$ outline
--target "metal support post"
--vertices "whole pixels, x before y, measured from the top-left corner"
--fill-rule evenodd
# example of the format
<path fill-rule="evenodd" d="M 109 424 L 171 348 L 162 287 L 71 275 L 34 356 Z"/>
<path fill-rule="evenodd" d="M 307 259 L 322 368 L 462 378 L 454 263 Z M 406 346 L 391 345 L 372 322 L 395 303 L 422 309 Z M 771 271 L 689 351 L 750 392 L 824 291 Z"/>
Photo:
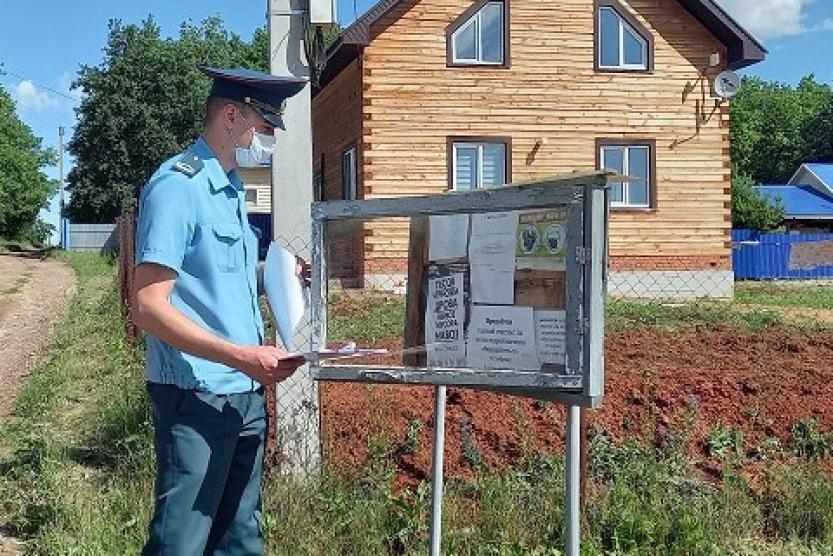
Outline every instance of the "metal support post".
<path fill-rule="evenodd" d="M 432 491 L 432 513 L 430 529 L 430 556 L 440 556 L 442 515 L 443 482 L 444 460 L 445 425 L 446 386 L 435 386 L 435 395 L 434 425 L 433 448 Z"/>
<path fill-rule="evenodd" d="M 580 420 L 580 408 L 576 406 L 569 406 L 567 412 L 566 435 L 565 441 L 566 449 L 566 489 L 565 504 L 566 526 L 566 556 L 579 556 L 580 552 Z"/>

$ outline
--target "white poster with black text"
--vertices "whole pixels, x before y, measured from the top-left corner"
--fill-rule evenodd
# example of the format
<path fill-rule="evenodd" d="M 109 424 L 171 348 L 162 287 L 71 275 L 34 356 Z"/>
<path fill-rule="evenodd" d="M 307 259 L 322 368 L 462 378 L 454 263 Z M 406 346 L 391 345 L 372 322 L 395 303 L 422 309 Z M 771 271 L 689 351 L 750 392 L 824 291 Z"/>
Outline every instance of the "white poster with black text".
<path fill-rule="evenodd" d="M 468 332 L 467 358 L 469 367 L 476 369 L 540 370 L 541 366 L 536 349 L 533 309 L 529 307 L 517 307 L 472 305 Z"/>
<path fill-rule="evenodd" d="M 453 273 L 447 276 L 433 277 L 428 279 L 428 296 L 425 317 L 425 331 L 427 362 L 429 367 L 459 367 L 465 365 L 466 357 L 464 334 L 465 309 L 464 302 L 464 273 Z"/>

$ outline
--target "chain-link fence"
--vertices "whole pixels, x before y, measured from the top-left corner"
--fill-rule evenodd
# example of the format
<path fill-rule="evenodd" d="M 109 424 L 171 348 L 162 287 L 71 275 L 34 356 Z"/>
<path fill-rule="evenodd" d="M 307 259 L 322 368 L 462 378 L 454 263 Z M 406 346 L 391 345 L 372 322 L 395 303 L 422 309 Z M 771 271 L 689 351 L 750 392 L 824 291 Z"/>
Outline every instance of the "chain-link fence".
<path fill-rule="evenodd" d="M 309 476 L 319 468 L 321 459 L 320 442 L 320 410 L 318 384 L 310 377 L 309 367 L 305 365 L 274 388 L 274 404 L 270 404 L 274 412 L 273 425 L 275 448 L 270 464 L 277 471 L 296 475 Z M 274 241 L 292 253 L 308 261 L 310 250 L 310 238 L 297 235 L 287 237 L 276 235 Z M 309 315 L 307 311 L 297 327 L 293 341 L 294 345 L 282 347 L 289 350 L 306 350 L 311 342 Z M 265 299 L 263 305 L 266 320 L 273 324 Z M 270 341 L 276 337 L 274 331 L 269 332 Z"/>
<path fill-rule="evenodd" d="M 656 305 L 711 306 L 726 309 L 771 311 L 776 318 L 806 317 L 825 322 L 833 322 L 833 300 L 830 289 L 833 285 L 833 234 L 788 232 L 764 233 L 747 230 L 733 230 L 723 250 L 710 255 L 655 254 L 634 256 L 614 250 L 611 254 L 608 284 L 608 306 L 615 311 L 618 305 L 649 302 Z"/>
<path fill-rule="evenodd" d="M 791 387 L 789 365 L 808 365 L 819 356 L 809 347 L 791 361 L 780 359 L 785 338 L 809 337 L 814 328 L 797 328 L 795 332 L 761 332 L 758 325 L 808 320 L 833 326 L 833 284 L 825 273 L 833 267 L 833 236 L 784 234 L 777 238 L 759 234 L 735 234 L 733 242 L 709 255 L 672 253 L 630 254 L 617 243 L 610 254 L 607 290 L 608 366 L 610 411 L 623 412 L 624 417 L 606 417 L 604 411 L 590 421 L 590 426 L 627 430 L 636 391 L 645 388 L 621 377 L 632 366 L 675 377 L 701 356 L 716 368 L 693 379 L 677 377 L 664 396 L 671 400 L 673 388 L 682 388 L 699 400 L 694 406 L 715 412 L 704 417 L 700 438 L 705 443 L 719 419 L 730 422 L 745 411 L 741 406 L 766 407 L 773 402 L 761 392 L 761 385 L 771 379 L 785 389 Z M 413 278 L 409 260 L 414 258 L 411 221 L 393 218 L 368 221 L 348 220 L 332 222 L 327 229 L 328 269 L 327 285 L 328 343 L 335 346 L 349 342 L 388 349 L 388 355 L 351 363 L 395 365 L 424 363 L 424 343 L 409 335 L 408 287 Z M 323 456 L 360 459 L 371 451 L 368 427 L 355 423 L 381 413 L 393 436 L 429 435 L 417 425 L 431 420 L 419 391 L 405 389 L 404 394 L 378 394 L 365 387 L 325 383 L 319 387 L 304 368 L 269 393 L 274 446 L 269 461 L 283 471 L 308 473 L 319 468 Z M 503 425 L 478 423 L 476 409 L 468 408 L 449 429 L 459 440 L 460 457 L 476 461 L 478 453 L 489 453 L 484 444 L 510 442 L 498 432 Z M 127 312 L 132 273 L 134 220 L 129 215 L 119 219 L 119 281 Z M 702 401 L 713 394 L 715 377 L 738 373 L 737 398 L 730 413 L 720 414 L 725 409 Z M 275 237 L 276 242 L 309 261 L 312 239 L 299 234 L 289 237 Z M 760 352 L 774 359 L 774 374 L 765 378 L 748 377 Z M 297 330 L 293 348 L 305 349 L 310 345 L 311 329 L 306 316 Z M 790 424 L 767 428 L 786 443 Z M 754 345 L 756 351 L 735 348 L 736 337 Z M 665 330 L 661 332 L 630 334 L 647 326 Z M 489 399 L 498 415 L 506 403 Z M 647 340 L 657 347 L 640 350 L 638 344 Z M 802 419 L 791 413 L 769 419 Z M 127 335 L 135 338 L 135 331 L 127 318 Z M 756 336 L 746 335 L 748 324 Z M 460 398 L 451 393 L 451 405 Z M 265 319 L 271 320 L 264 301 Z M 752 365 L 742 358 L 754 357 Z"/>

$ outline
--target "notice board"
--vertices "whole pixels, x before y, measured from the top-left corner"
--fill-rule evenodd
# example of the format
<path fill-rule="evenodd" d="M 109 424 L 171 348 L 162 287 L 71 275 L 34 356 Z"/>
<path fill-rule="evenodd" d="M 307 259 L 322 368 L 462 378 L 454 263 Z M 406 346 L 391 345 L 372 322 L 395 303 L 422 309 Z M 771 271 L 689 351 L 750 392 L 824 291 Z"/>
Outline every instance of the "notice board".
<path fill-rule="evenodd" d="M 312 350 L 327 346 L 328 309 L 335 255 L 328 247 L 328 225 L 335 221 L 356 221 L 361 237 L 374 239 L 362 252 L 389 262 L 386 268 L 398 286 L 404 300 L 400 360 L 381 364 L 345 361 L 335 365 L 324 362 L 313 364 L 312 371 L 316 379 L 406 384 L 438 384 L 489 389 L 589 406 L 598 406 L 603 395 L 604 299 L 607 257 L 608 187 L 605 172 L 552 178 L 482 190 L 418 197 L 316 203 L 313 207 L 313 279 L 311 303 Z M 387 282 L 372 273 L 371 265 L 366 262 L 363 281 L 353 286 L 358 289 L 374 289 Z"/>

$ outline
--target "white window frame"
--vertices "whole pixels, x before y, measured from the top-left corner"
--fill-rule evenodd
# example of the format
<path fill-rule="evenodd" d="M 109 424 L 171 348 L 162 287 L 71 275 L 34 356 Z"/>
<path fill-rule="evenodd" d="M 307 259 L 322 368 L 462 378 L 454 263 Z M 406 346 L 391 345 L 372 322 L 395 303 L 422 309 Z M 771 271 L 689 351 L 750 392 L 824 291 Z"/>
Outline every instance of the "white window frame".
<path fill-rule="evenodd" d="M 341 164 L 342 174 L 342 195 L 345 200 L 356 200 L 358 197 L 358 163 L 357 156 L 358 152 L 356 146 L 352 146 L 342 152 Z M 349 171 L 345 173 L 345 159 L 349 159 Z"/>
<path fill-rule="evenodd" d="M 452 33 L 451 38 L 452 43 L 451 48 L 452 62 L 455 64 L 463 64 L 491 66 L 503 66 L 506 62 L 506 41 L 507 39 L 505 31 L 506 27 L 506 4 L 501 0 L 492 0 L 487 2 L 470 18 Z M 483 60 L 483 39 L 481 19 L 482 10 L 491 4 L 499 4 L 501 8 L 501 23 L 500 30 L 502 46 L 501 59 L 497 62 Z M 476 53 L 476 58 L 470 59 L 457 57 L 457 51 L 456 46 L 457 36 L 467 29 L 470 25 L 476 25 L 476 39 L 475 43 Z"/>
<path fill-rule="evenodd" d="M 600 147 L 599 157 L 601 169 L 605 169 L 604 163 L 605 159 L 605 151 L 615 149 L 622 150 L 623 166 L 622 175 L 629 176 L 629 154 L 630 150 L 642 150 L 646 151 L 646 170 L 647 203 L 643 204 L 629 203 L 629 189 L 630 181 L 625 181 L 621 182 L 623 191 L 623 202 L 618 202 L 614 201 L 611 195 L 611 207 L 620 208 L 633 208 L 646 209 L 652 207 L 652 189 L 651 185 L 654 178 L 652 175 L 652 157 L 653 155 L 651 146 L 647 144 L 641 145 L 634 144 L 630 145 L 605 144 Z"/>
<path fill-rule="evenodd" d="M 490 141 L 476 142 L 478 141 L 452 141 L 452 191 L 457 191 L 457 178 L 458 174 L 457 163 L 457 152 L 458 148 L 477 148 L 476 179 L 474 189 L 483 189 L 483 149 L 485 146 L 502 145 L 504 150 L 503 169 L 504 180 L 507 181 L 511 178 L 508 175 L 508 157 L 510 156 L 508 143 L 501 141 Z"/>
<path fill-rule="evenodd" d="M 250 191 L 253 191 L 255 196 L 255 201 L 249 201 L 246 199 L 246 204 L 253 206 L 258 206 L 260 199 L 260 193 L 259 188 L 255 187 L 248 186 L 244 188 L 246 196 Z"/>
<path fill-rule="evenodd" d="M 614 6 L 605 5 L 598 7 L 598 26 L 597 30 L 598 36 L 596 51 L 599 69 L 618 70 L 648 70 L 649 66 L 649 42 L 646 37 L 629 23 L 625 19 Z M 603 20 L 602 15 L 602 10 L 610 10 L 616 17 L 619 24 L 618 34 L 619 46 L 619 61 L 618 65 L 603 65 L 602 60 L 602 42 L 603 38 L 602 27 Z M 632 33 L 640 43 L 642 47 L 642 57 L 644 62 L 640 64 L 625 64 L 625 43 L 624 38 L 626 29 Z"/>

